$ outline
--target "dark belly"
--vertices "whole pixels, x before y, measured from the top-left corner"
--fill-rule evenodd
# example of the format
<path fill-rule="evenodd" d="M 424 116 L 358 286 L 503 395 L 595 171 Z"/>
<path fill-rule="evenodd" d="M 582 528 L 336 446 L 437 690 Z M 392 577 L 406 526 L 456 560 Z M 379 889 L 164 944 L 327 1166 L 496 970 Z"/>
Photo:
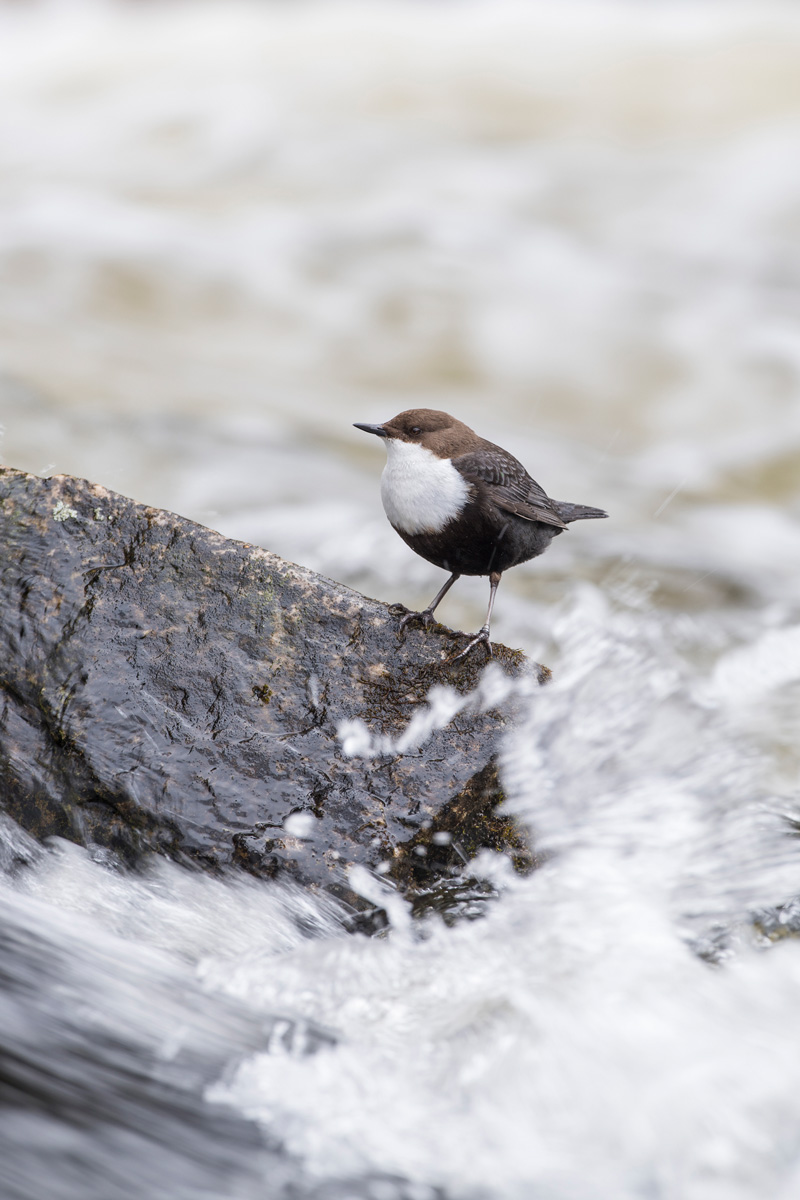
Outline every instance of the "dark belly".
<path fill-rule="evenodd" d="M 404 541 L 419 555 L 435 565 L 452 572 L 469 575 L 487 575 L 492 572 L 502 572 L 518 564 L 529 560 L 544 552 L 561 529 L 539 522 L 525 520 L 497 510 L 490 514 L 482 513 L 475 505 L 468 505 L 458 519 L 452 522 L 440 533 L 411 535 L 396 529 Z"/>

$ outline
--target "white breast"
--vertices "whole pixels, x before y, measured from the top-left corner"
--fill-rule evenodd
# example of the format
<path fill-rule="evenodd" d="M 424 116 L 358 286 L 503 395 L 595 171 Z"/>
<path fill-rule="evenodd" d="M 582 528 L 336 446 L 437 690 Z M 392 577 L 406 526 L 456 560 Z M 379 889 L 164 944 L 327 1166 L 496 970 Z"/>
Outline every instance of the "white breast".
<path fill-rule="evenodd" d="M 381 478 L 381 496 L 386 515 L 393 526 L 408 534 L 437 533 L 462 511 L 468 499 L 471 488 L 448 459 L 441 459 L 429 450 L 418 445 L 390 438 L 385 441 L 387 452 L 387 463 Z"/>

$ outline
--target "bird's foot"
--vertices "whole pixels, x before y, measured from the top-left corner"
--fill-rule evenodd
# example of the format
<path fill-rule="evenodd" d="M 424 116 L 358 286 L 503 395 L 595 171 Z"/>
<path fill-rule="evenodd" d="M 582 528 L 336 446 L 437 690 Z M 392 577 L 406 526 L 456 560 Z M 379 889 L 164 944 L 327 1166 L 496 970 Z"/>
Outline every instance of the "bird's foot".
<path fill-rule="evenodd" d="M 488 657 L 493 657 L 493 650 L 490 638 L 490 630 L 488 626 L 484 626 L 479 631 L 467 644 L 459 653 L 450 657 L 445 660 L 446 664 L 454 663 L 465 658 L 474 647 L 482 643 L 486 646 Z"/>
<path fill-rule="evenodd" d="M 415 621 L 419 621 L 423 628 L 428 628 L 434 621 L 433 609 L 427 609 L 418 612 L 406 609 L 404 605 L 393 605 L 391 610 L 394 615 L 401 615 L 401 619 L 399 623 L 398 632 L 403 635 L 407 626 Z"/>

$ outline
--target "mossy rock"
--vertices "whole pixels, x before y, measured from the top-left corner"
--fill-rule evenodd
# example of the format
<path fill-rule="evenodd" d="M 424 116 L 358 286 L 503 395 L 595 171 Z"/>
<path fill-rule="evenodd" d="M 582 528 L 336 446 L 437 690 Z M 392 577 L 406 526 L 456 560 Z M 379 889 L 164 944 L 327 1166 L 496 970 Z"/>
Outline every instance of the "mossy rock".
<path fill-rule="evenodd" d="M 494 812 L 502 793 L 491 761 L 507 712 L 466 710 L 414 752 L 363 759 L 345 757 L 336 735 L 339 722 L 360 718 L 378 733 L 398 734 L 435 684 L 447 683 L 463 693 L 474 687 L 485 664 L 482 650 L 448 666 L 456 635 L 442 626 L 409 630 L 401 641 L 389 607 L 252 545 L 231 540 L 171 513 L 143 506 L 98 486 L 69 476 L 41 477 L 0 469 L 0 798 L 7 813 L 39 838 L 55 835 L 110 848 L 128 862 L 153 851 L 216 869 L 232 864 L 348 893 L 345 868 L 354 861 L 373 868 L 385 862 L 401 887 L 419 884 L 419 856 L 409 859 L 431 830 L 454 830 L 468 857 L 483 845 L 508 850 L 522 866 L 531 859 L 512 820 Z M 521 653 L 495 646 L 496 660 L 510 675 L 533 670 Z M 302 837 L 288 834 L 284 822 L 296 813 L 309 814 Z"/>

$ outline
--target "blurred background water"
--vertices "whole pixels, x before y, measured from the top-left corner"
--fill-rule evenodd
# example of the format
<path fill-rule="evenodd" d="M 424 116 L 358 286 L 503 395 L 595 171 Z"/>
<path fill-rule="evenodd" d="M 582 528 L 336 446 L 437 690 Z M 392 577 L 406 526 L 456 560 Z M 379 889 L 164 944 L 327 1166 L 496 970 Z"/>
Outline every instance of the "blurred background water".
<path fill-rule="evenodd" d="M 800 867 L 796 841 L 800 719 L 800 10 L 792 3 L 242 3 L 199 3 L 9 5 L 0 9 L 0 395 L 3 462 L 43 474 L 70 472 L 261 545 L 388 601 L 427 602 L 442 578 L 392 534 L 379 505 L 380 446 L 351 428 L 413 406 L 444 407 L 515 453 L 553 496 L 608 508 L 611 521 L 579 526 L 502 583 L 493 632 L 555 668 L 555 682 L 505 748 L 510 801 L 554 858 L 529 881 L 498 880 L 503 894 L 482 923 L 367 941 L 342 935 L 335 909 L 262 884 L 191 880 L 163 865 L 136 883 L 73 848 L 38 855 L 6 829 L 9 1039 L 29 1090 L 62 1088 L 65 1103 L 15 1114 L 3 1180 L 10 1196 L 366 1195 L 564 1198 L 791 1199 L 800 1191 L 800 1069 L 796 1044 L 800 952 L 790 938 Z M 342 1041 L 309 1057 L 264 1049 L 262 1023 L 275 1010 L 330 1026 Z M 446 622 L 476 628 L 484 613 L 486 581 L 462 580 L 441 607 Z M 272 1152 L 281 1144 L 297 1157 L 295 1175 Z"/>

